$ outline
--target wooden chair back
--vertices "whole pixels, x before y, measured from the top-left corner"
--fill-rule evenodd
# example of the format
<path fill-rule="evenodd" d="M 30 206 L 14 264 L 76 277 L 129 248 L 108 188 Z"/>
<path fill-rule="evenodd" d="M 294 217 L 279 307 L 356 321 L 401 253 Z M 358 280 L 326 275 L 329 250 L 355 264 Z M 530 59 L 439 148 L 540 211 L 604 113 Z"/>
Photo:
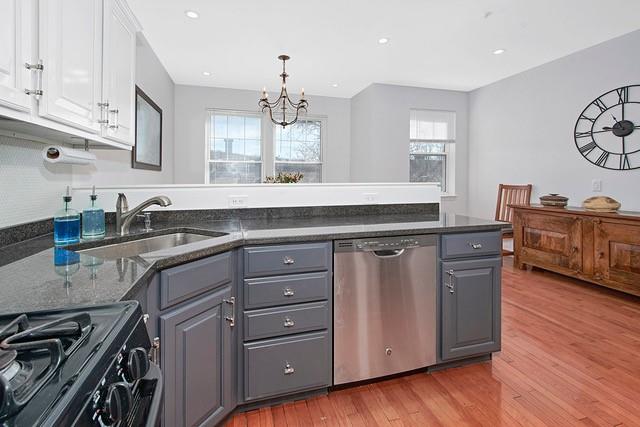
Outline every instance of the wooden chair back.
<path fill-rule="evenodd" d="M 529 205 L 532 189 L 532 184 L 522 185 L 515 185 L 499 184 L 498 191 L 497 205 L 496 206 L 495 220 L 512 223 L 513 210 L 507 205 Z"/>

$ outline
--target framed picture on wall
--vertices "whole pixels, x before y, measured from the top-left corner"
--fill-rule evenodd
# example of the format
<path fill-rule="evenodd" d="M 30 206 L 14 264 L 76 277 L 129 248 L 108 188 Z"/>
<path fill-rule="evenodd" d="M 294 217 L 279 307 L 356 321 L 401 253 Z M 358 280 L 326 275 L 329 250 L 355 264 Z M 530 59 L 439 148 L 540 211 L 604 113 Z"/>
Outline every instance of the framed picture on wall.
<path fill-rule="evenodd" d="M 132 168 L 161 171 L 162 167 L 162 109 L 155 103 L 136 85 L 136 103 L 135 126 L 135 145 L 132 151 Z"/>

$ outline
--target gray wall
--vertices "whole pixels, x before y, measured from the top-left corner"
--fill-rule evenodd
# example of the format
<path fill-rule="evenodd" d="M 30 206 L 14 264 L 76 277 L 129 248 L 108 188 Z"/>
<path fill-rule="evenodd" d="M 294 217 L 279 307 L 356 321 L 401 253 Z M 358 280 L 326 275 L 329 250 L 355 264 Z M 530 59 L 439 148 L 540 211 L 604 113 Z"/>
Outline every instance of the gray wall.
<path fill-rule="evenodd" d="M 260 96 L 259 91 L 181 85 L 177 85 L 175 100 L 176 117 L 175 122 L 176 139 L 175 162 L 175 184 L 205 183 L 205 128 L 207 109 L 215 108 L 245 111 L 258 111 L 257 103 Z M 309 96 L 309 115 L 327 116 L 327 137 L 324 154 L 325 172 L 325 182 L 349 182 L 350 99 L 316 96 Z M 278 94 L 272 94 L 272 100 Z"/>
<path fill-rule="evenodd" d="M 468 131 L 468 94 L 464 92 L 378 84 L 373 84 L 352 98 L 351 109 L 352 113 L 351 138 L 351 182 L 409 182 L 409 113 L 411 109 L 428 109 L 452 111 L 456 112 L 455 183 L 455 197 L 446 198 L 442 204 L 448 211 L 462 213 L 466 211 Z"/>
<path fill-rule="evenodd" d="M 623 209 L 640 210 L 640 171 L 611 171 L 600 168 L 586 161 L 576 149 L 573 136 L 575 122 L 583 109 L 594 99 L 606 91 L 625 85 L 640 83 L 640 30 L 546 64 L 471 92 L 470 97 L 470 112 L 469 191 L 468 201 L 470 214 L 488 218 L 494 215 L 497 187 L 498 183 L 532 183 L 534 187 L 534 202 L 540 194 L 555 192 L 568 196 L 572 205 L 580 205 L 582 200 L 595 194 L 610 195 L 622 203 Z M 602 179 L 602 193 L 591 193 L 592 179 Z"/>
<path fill-rule="evenodd" d="M 131 168 L 131 155 L 130 151 L 114 150 L 95 150 L 97 161 L 95 165 L 89 166 L 73 166 L 73 182 L 75 186 L 89 185 L 152 184 L 172 184 L 174 180 L 174 124 L 175 86 L 171 78 L 143 36 L 139 33 L 137 38 L 136 61 L 136 83 L 163 111 L 162 140 L 162 171 L 151 171 Z"/>

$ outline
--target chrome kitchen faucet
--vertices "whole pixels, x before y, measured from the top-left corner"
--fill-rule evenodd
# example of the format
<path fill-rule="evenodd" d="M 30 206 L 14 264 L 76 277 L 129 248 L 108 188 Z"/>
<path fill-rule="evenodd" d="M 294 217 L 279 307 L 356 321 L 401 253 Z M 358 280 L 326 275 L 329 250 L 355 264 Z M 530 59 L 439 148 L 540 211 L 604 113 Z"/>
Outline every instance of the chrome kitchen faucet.
<path fill-rule="evenodd" d="M 148 207 L 152 205 L 158 205 L 163 207 L 170 206 L 172 203 L 168 197 L 163 195 L 152 197 L 129 211 L 127 198 L 124 193 L 119 193 L 116 205 L 116 228 L 119 235 L 125 235 L 129 233 L 130 224 L 137 214 L 141 212 Z"/>

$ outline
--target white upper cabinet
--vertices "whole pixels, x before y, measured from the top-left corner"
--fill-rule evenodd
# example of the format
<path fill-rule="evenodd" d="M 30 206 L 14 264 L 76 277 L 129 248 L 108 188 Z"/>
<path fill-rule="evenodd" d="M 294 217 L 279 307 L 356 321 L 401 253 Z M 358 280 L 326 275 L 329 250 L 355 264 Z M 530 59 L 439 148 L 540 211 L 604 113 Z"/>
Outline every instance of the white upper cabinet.
<path fill-rule="evenodd" d="M 39 21 L 39 54 L 44 66 L 42 74 L 42 95 L 39 101 L 39 115 L 54 120 L 91 132 L 99 133 L 101 129 L 101 108 L 99 104 L 102 98 L 102 0 L 40 0 Z"/>
<path fill-rule="evenodd" d="M 130 145 L 134 145 L 135 119 L 135 65 L 136 43 L 136 31 L 125 9 L 119 1 L 113 0 L 105 0 L 104 7 L 103 72 L 103 102 L 108 104 L 108 114 L 104 116 L 108 122 L 103 129 L 103 137 Z"/>
<path fill-rule="evenodd" d="M 25 63 L 32 63 L 32 58 L 33 8 L 32 0 L 1 0 L 0 5 L 0 105 L 17 110 L 30 111 L 32 102 L 31 97 L 25 93 L 25 89 L 32 89 L 31 72 L 25 67 Z"/>

